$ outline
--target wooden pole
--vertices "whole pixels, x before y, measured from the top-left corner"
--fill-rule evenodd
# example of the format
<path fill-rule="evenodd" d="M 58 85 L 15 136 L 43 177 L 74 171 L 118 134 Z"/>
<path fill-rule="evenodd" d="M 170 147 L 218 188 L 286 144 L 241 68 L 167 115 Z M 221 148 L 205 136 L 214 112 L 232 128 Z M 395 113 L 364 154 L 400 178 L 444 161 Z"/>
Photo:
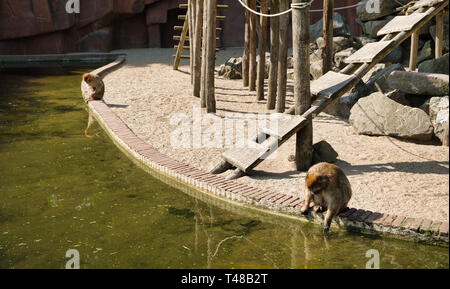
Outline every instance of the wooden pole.
<path fill-rule="evenodd" d="M 194 80 L 194 44 L 193 40 L 195 37 L 195 24 L 196 4 L 196 0 L 189 0 L 188 5 L 189 3 L 188 9 L 188 13 L 187 17 L 189 18 L 189 38 L 190 36 L 189 44 L 190 50 L 189 48 L 190 58 L 190 69 L 191 83 L 193 86 Z"/>
<path fill-rule="evenodd" d="M 411 38 L 410 57 L 409 66 L 409 70 L 411 71 L 415 71 L 417 64 L 418 45 L 419 43 L 419 31 L 416 31 L 412 33 Z"/>
<path fill-rule="evenodd" d="M 242 72 L 243 86 L 248 88 L 249 84 L 249 61 L 250 39 L 250 13 L 246 8 L 245 11 L 245 25 L 244 30 L 245 28 L 244 50 L 242 62 Z M 246 2 L 247 6 L 249 4 L 249 0 L 247 0 Z"/>
<path fill-rule="evenodd" d="M 309 56 L 310 26 L 309 6 L 301 9 L 294 8 L 292 12 L 293 49 L 294 73 L 294 88 L 295 110 L 295 115 L 300 115 L 307 111 L 311 106 L 310 81 L 310 61 Z M 302 171 L 308 170 L 312 163 L 312 154 L 313 150 L 312 143 L 312 122 L 310 122 L 296 134 L 296 148 L 295 161 L 297 170 Z M 300 3 L 306 0 L 293 0 L 293 3 Z"/>
<path fill-rule="evenodd" d="M 265 69 L 265 57 L 267 42 L 267 27 L 268 21 L 267 17 L 260 16 L 260 26 L 259 33 L 258 56 L 257 79 L 257 101 L 264 100 L 264 91 Z M 268 14 L 268 5 L 270 0 L 260 0 L 261 9 L 261 13 Z"/>
<path fill-rule="evenodd" d="M 216 0 L 207 0 L 207 11 L 206 9 L 207 17 L 207 35 L 206 58 L 207 62 L 206 77 L 206 94 L 207 92 L 206 103 L 207 113 L 216 113 L 215 88 L 214 79 L 215 65 L 216 43 L 216 17 L 217 13 Z"/>
<path fill-rule="evenodd" d="M 323 28 L 324 48 L 322 52 L 323 62 L 322 70 L 322 74 L 325 74 L 332 69 L 333 63 L 333 20 L 334 0 L 323 0 Z"/>
<path fill-rule="evenodd" d="M 277 94 L 276 111 L 282 114 L 285 110 L 286 91 L 287 79 L 287 65 L 288 43 L 288 34 L 289 16 L 290 15 L 287 14 L 280 16 L 279 48 L 278 71 L 277 83 L 278 82 Z M 280 11 L 285 11 L 288 7 L 289 1 L 287 0 L 281 0 L 280 7 Z"/>
<path fill-rule="evenodd" d="M 195 39 L 190 38 L 190 41 L 194 43 L 194 71 L 193 92 L 193 96 L 200 97 L 201 81 L 201 57 L 202 49 L 203 17 L 203 0 L 196 0 L 196 4 L 195 27 Z"/>
<path fill-rule="evenodd" d="M 206 55 L 207 45 L 207 18 L 208 12 L 206 11 L 207 7 L 207 3 L 211 0 L 200 0 L 203 1 L 203 17 L 202 40 L 202 46 L 201 71 L 200 88 L 201 108 L 206 108 L 207 90 L 206 81 L 207 59 Z"/>
<path fill-rule="evenodd" d="M 256 75 L 257 71 L 256 56 L 256 44 L 257 46 L 256 40 L 257 18 L 255 14 L 254 13 L 250 13 L 250 35 L 249 58 L 249 90 L 251 91 L 255 91 L 256 89 Z M 249 6 L 251 9 L 256 10 L 256 0 L 249 0 Z"/>
<path fill-rule="evenodd" d="M 277 86 L 278 62 L 279 46 L 279 32 L 280 26 L 279 17 L 272 17 L 270 21 L 270 46 L 271 44 L 270 53 L 270 61 L 268 93 L 267 108 L 269 110 L 275 109 L 276 96 Z M 271 0 L 271 14 L 275 14 L 280 12 L 280 5 L 279 0 Z"/>
<path fill-rule="evenodd" d="M 438 58 L 442 56 L 443 44 L 443 35 L 444 29 L 443 14 L 442 12 L 438 14 L 437 14 L 435 18 L 436 18 L 436 26 L 435 45 L 435 58 Z"/>

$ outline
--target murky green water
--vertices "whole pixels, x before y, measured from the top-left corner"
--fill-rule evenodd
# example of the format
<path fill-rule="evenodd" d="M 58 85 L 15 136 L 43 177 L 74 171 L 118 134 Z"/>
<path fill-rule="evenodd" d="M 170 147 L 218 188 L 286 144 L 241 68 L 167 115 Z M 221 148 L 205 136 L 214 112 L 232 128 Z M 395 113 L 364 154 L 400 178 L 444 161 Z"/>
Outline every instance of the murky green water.
<path fill-rule="evenodd" d="M 90 129 L 91 139 L 84 135 L 88 114 L 80 97 L 80 71 L 69 71 L 62 75 L 46 75 L 0 74 L 0 268 L 64 268 L 67 261 L 66 250 L 77 249 L 80 254 L 82 268 L 365 268 L 367 249 L 379 250 L 381 268 L 449 268 L 449 250 L 444 248 L 333 231 L 327 240 L 323 236 L 319 226 L 291 221 L 281 218 L 259 214 L 248 210 L 201 201 L 156 179 L 138 167 L 114 145 L 98 125 Z"/>

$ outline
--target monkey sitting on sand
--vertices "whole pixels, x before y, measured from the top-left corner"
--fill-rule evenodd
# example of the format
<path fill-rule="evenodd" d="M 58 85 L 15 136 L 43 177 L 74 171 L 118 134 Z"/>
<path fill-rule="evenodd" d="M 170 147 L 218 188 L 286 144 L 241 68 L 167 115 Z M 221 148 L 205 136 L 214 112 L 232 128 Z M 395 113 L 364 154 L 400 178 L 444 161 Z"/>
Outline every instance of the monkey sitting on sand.
<path fill-rule="evenodd" d="M 104 95 L 105 88 L 104 83 L 100 76 L 93 74 L 87 73 L 82 76 L 83 81 L 84 81 L 92 88 L 93 92 L 88 98 L 86 101 L 87 102 L 94 100 L 102 100 Z"/>
<path fill-rule="evenodd" d="M 324 224 L 324 232 L 327 233 L 331 224 L 332 218 L 346 208 L 352 194 L 350 182 L 349 181 L 342 170 L 336 165 L 324 162 L 321 162 L 311 167 L 308 171 L 305 182 L 306 184 L 306 191 L 305 202 L 301 209 L 302 214 L 306 214 L 310 207 L 310 203 L 313 202 L 315 211 L 322 211 L 327 209 Z"/>

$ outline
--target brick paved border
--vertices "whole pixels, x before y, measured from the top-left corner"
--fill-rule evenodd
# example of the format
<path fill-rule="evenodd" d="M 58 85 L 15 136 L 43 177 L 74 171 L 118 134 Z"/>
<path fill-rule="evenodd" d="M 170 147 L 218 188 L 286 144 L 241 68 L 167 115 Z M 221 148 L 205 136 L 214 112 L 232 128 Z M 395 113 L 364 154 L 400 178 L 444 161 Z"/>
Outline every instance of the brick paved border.
<path fill-rule="evenodd" d="M 276 193 L 242 184 L 188 165 L 171 158 L 159 152 L 149 144 L 137 137 L 127 125 L 102 101 L 93 101 L 88 104 L 90 111 L 116 144 L 123 150 L 146 167 L 155 170 L 159 174 L 192 187 L 197 190 L 219 199 L 262 211 L 304 221 L 311 221 L 322 225 L 324 214 L 312 212 L 305 216 L 300 213 L 300 208 L 303 202 L 302 198 L 290 196 L 282 193 Z M 410 218 L 393 214 L 386 214 L 353 208 L 349 208 L 334 218 L 333 225 L 348 230 L 371 234 L 383 234 L 389 237 L 398 238 L 439 245 L 448 247 L 449 240 L 448 235 L 448 222 L 440 222 L 424 219 Z M 125 61 L 126 56 L 120 56 L 113 62 L 92 72 L 102 75 Z"/>

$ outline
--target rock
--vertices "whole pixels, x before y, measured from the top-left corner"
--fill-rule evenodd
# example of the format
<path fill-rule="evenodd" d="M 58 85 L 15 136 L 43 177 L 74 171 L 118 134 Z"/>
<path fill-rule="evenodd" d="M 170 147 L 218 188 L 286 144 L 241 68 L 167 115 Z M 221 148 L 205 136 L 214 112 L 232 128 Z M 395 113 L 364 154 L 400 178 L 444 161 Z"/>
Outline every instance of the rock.
<path fill-rule="evenodd" d="M 398 63 L 402 61 L 403 51 L 401 46 L 398 46 L 385 57 L 381 62 L 384 63 Z"/>
<path fill-rule="evenodd" d="M 388 75 L 388 82 L 389 88 L 393 89 L 397 89 L 403 92 L 410 94 L 422 95 L 437 96 L 443 96 L 449 94 L 449 76 L 444 74 L 422 73 L 416 72 L 394 71 Z"/>
<path fill-rule="evenodd" d="M 357 51 L 355 49 L 351 47 L 346 49 L 345 49 L 336 53 L 334 56 L 334 62 L 336 67 L 340 69 L 344 68 L 346 64 L 344 61 L 347 58 Z"/>
<path fill-rule="evenodd" d="M 324 111 L 329 114 L 340 117 L 344 119 L 348 119 L 350 115 L 350 112 L 355 103 L 361 98 L 369 95 L 372 91 L 369 90 L 369 86 L 365 85 L 361 80 L 357 85 L 350 90 L 337 100 L 330 104 Z"/>
<path fill-rule="evenodd" d="M 321 75 L 322 77 L 322 70 L 323 64 L 322 60 L 316 60 L 318 61 L 311 62 L 310 65 L 310 73 L 313 79 L 318 79 Z"/>
<path fill-rule="evenodd" d="M 363 76 L 362 81 L 365 83 L 369 82 L 376 74 L 385 68 L 386 68 L 386 64 L 384 63 L 378 63 L 372 68 Z"/>
<path fill-rule="evenodd" d="M 424 45 L 420 50 L 418 53 L 417 59 L 417 63 L 419 63 L 425 60 L 430 59 L 434 57 L 434 51 L 432 47 L 431 46 L 431 40 L 427 41 L 426 41 Z"/>
<path fill-rule="evenodd" d="M 373 77 L 367 82 L 367 86 L 368 86 L 370 90 L 375 91 L 377 90 L 376 87 L 377 86 L 381 89 L 383 93 L 385 93 L 391 90 L 391 89 L 388 82 L 389 75 L 394 71 L 405 71 L 402 65 L 397 63 L 392 65 L 391 65 L 381 70 Z"/>
<path fill-rule="evenodd" d="M 338 37 L 333 37 L 333 54 L 335 54 L 335 53 L 351 47 L 355 48 L 359 48 L 357 43 L 352 40 L 352 39 L 348 37 L 336 36 Z M 319 49 L 323 49 L 324 47 L 324 39 L 320 36 L 316 41 L 316 43 Z"/>
<path fill-rule="evenodd" d="M 434 127 L 434 134 L 439 138 L 443 145 L 449 146 L 449 111 L 448 109 L 446 110 L 442 110 L 437 114 Z"/>
<path fill-rule="evenodd" d="M 332 163 L 336 162 L 338 155 L 338 154 L 329 143 L 323 140 L 313 145 L 313 163 L 315 164 L 321 162 L 327 162 Z"/>
<path fill-rule="evenodd" d="M 238 57 L 240 58 L 230 58 L 230 59 L 226 61 L 226 63 L 221 65 L 218 74 L 220 76 L 222 76 L 227 79 L 242 79 L 242 57 Z"/>
<path fill-rule="evenodd" d="M 369 43 L 372 43 L 377 41 L 376 39 L 365 36 L 358 36 L 360 37 L 355 37 L 354 39 L 359 45 L 363 46 Z"/>
<path fill-rule="evenodd" d="M 365 34 L 373 38 L 376 38 L 377 36 L 377 32 L 394 17 L 388 16 L 386 19 L 361 22 L 361 26 L 364 33 Z"/>
<path fill-rule="evenodd" d="M 336 36 L 349 36 L 351 33 L 350 28 L 346 21 L 344 17 L 343 17 L 338 13 L 335 12 L 333 15 L 333 35 Z M 315 42 L 317 38 L 323 36 L 323 19 L 322 19 L 310 26 L 310 42 Z"/>
<path fill-rule="evenodd" d="M 449 53 L 447 53 L 442 56 L 436 59 L 433 59 L 425 61 L 419 64 L 418 69 L 419 72 L 432 73 L 450 74 L 449 73 Z"/>
<path fill-rule="evenodd" d="M 412 106 L 411 103 L 412 102 L 408 99 L 406 94 L 401 92 L 397 90 L 392 90 L 385 94 L 386 96 L 387 97 L 396 102 L 403 105 L 408 106 Z M 425 109 L 424 111 L 426 112 Z"/>
<path fill-rule="evenodd" d="M 313 79 L 315 79 L 319 78 L 322 74 L 322 53 L 323 49 L 319 49 L 310 54 L 310 73 Z"/>
<path fill-rule="evenodd" d="M 423 141 L 432 139 L 434 129 L 429 117 L 425 112 L 417 108 L 412 108 L 398 103 L 390 99 L 380 92 L 375 92 L 366 97 L 359 99 L 357 103 L 352 107 L 349 120 L 354 129 L 360 134 L 371 135 L 375 136 L 382 135 L 397 137 L 410 140 L 416 140 Z"/>
<path fill-rule="evenodd" d="M 395 12 L 395 8 L 400 7 L 400 3 L 392 0 L 386 0 L 372 1 L 368 3 L 369 0 L 362 0 L 363 5 L 357 6 L 356 10 L 358 16 L 361 21 L 365 21 L 379 19 L 385 16 L 393 14 Z M 378 3 L 380 7 L 375 7 Z"/>
<path fill-rule="evenodd" d="M 438 113 L 442 110 L 449 110 L 449 98 L 448 96 L 445 96 L 441 97 L 431 97 L 428 102 L 428 106 L 429 108 L 428 113 L 430 117 L 433 124 L 434 124 Z"/>
<path fill-rule="evenodd" d="M 448 24 L 444 24 L 444 31 L 443 36 L 444 34 L 443 41 L 443 48 L 444 52 L 449 52 L 449 26 Z M 433 40 L 435 39 L 436 30 L 436 26 L 435 25 L 431 25 L 429 29 L 429 32 Z"/>

